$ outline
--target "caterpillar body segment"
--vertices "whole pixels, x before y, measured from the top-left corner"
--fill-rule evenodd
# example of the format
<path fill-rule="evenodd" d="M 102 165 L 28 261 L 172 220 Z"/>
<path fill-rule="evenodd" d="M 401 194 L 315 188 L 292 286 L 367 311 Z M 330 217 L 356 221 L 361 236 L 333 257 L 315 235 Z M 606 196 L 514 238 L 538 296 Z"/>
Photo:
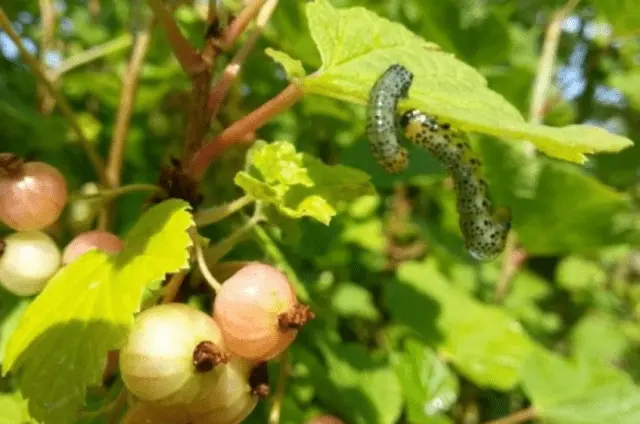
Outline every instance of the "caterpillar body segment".
<path fill-rule="evenodd" d="M 396 110 L 399 99 L 407 97 L 414 75 L 406 68 L 398 64 L 394 64 L 389 67 L 376 81 L 370 93 L 367 108 L 366 134 L 369 140 L 370 151 L 377 162 L 389 173 L 400 173 L 408 167 L 408 151 L 399 145 L 397 133 Z"/>
<path fill-rule="evenodd" d="M 410 110 L 401 116 L 400 123 L 406 137 L 417 146 L 426 150 L 443 164 L 454 180 L 460 227 L 468 250 L 473 257 L 479 260 L 491 260 L 504 250 L 507 236 L 511 226 L 511 214 L 507 208 L 501 207 L 494 210 L 488 197 L 487 184 L 482 174 L 481 163 L 473 151 L 465 133 L 454 129 L 445 123 L 440 123 L 433 117 L 429 116 L 418 110 Z"/>

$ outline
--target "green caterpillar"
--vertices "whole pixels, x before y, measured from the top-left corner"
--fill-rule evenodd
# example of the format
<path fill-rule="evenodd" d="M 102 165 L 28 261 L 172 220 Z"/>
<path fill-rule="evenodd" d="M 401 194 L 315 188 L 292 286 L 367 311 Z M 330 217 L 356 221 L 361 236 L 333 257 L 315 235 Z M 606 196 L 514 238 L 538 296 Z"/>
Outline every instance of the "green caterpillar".
<path fill-rule="evenodd" d="M 454 179 L 460 227 L 468 250 L 473 257 L 479 260 L 491 260 L 504 250 L 506 239 L 511 226 L 511 215 L 509 209 L 501 206 L 494 211 L 487 195 L 487 185 L 482 175 L 481 163 L 472 150 L 465 133 L 451 128 L 449 124 L 439 122 L 434 118 L 418 110 L 411 110 L 401 115 L 400 124 L 406 137 L 414 144 L 426 150 L 442 163 Z"/>
<path fill-rule="evenodd" d="M 376 81 L 370 93 L 368 101 L 366 131 L 371 152 L 376 161 L 389 173 L 400 173 L 408 166 L 408 151 L 399 145 L 397 138 L 396 110 L 398 101 L 407 95 L 413 79 L 413 74 L 402 65 L 394 64 L 389 67 Z"/>

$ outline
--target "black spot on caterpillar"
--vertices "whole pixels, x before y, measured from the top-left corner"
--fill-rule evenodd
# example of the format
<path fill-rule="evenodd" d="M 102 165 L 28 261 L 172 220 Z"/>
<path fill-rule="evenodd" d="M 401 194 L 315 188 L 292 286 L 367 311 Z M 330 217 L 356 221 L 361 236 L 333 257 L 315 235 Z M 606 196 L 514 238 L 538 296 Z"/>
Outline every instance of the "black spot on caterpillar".
<path fill-rule="evenodd" d="M 371 152 L 378 163 L 390 173 L 398 173 L 406 169 L 408 162 L 408 153 L 406 149 L 400 146 L 397 139 L 396 116 L 397 101 L 407 96 L 413 79 L 413 74 L 402 65 L 394 64 L 389 67 L 376 81 L 370 93 L 368 102 L 366 130 Z"/>
<path fill-rule="evenodd" d="M 507 236 L 511 226 L 511 215 L 509 209 L 501 206 L 494 211 L 487 194 L 487 185 L 482 175 L 481 162 L 472 150 L 465 133 L 451 128 L 449 124 L 439 122 L 433 117 L 427 115 L 418 110 L 411 110 L 402 114 L 400 122 L 406 137 L 416 145 L 426 150 L 444 165 L 454 179 L 460 227 L 468 250 L 473 257 L 479 260 L 492 260 L 504 249 Z"/>

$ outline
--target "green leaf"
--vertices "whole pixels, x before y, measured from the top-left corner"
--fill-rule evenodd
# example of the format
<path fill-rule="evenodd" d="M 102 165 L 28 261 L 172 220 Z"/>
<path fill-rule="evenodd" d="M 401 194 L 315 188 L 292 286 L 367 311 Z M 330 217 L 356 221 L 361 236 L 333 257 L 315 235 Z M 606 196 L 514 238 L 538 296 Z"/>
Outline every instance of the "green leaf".
<path fill-rule="evenodd" d="M 504 390 L 511 388 L 519 382 L 521 369 L 532 347 L 532 343 L 518 322 L 510 317 L 500 308 L 482 304 L 469 297 L 463 292 L 451 286 L 439 272 L 433 259 L 424 263 L 406 262 L 398 268 L 399 283 L 387 285 L 386 302 L 393 317 L 417 331 L 423 338 L 431 343 L 455 365 L 463 375 L 478 385 Z"/>
<path fill-rule="evenodd" d="M 351 222 L 347 225 L 342 233 L 341 238 L 345 243 L 353 243 L 365 249 L 375 252 L 382 252 L 387 243 L 387 239 L 384 230 L 382 221 L 378 218 L 373 218 L 362 222 Z"/>
<path fill-rule="evenodd" d="M 533 157 L 525 152 L 522 147 L 495 140 L 480 139 L 475 145 L 482 158 L 489 186 L 489 192 L 498 204 L 511 208 L 513 219 L 512 224 L 526 250 L 533 254 L 546 255 L 569 252 L 589 252 L 599 247 L 626 241 L 632 232 L 633 220 L 628 196 L 605 185 L 573 164 L 559 163 L 544 157 Z"/>
<path fill-rule="evenodd" d="M 19 393 L 0 393 L 0 424 L 38 424 L 29 415 L 27 407 L 27 402 L 21 397 Z"/>
<path fill-rule="evenodd" d="M 415 339 L 409 339 L 404 344 L 401 352 L 393 356 L 394 367 L 402 388 L 407 405 L 407 414 L 409 422 L 425 422 L 425 418 L 431 418 L 439 416 L 451 408 L 458 398 L 459 384 L 455 375 L 436 355 L 431 349 Z"/>
<path fill-rule="evenodd" d="M 401 413 L 402 401 L 402 394 L 400 385 L 392 368 L 382 355 L 373 355 L 361 345 L 353 344 L 336 345 L 324 346 L 322 350 L 327 364 L 328 379 L 332 383 L 334 392 L 332 399 L 336 402 L 340 402 L 336 406 L 348 422 L 355 424 L 394 424 Z"/>
<path fill-rule="evenodd" d="M 570 338 L 574 356 L 581 356 L 588 360 L 593 360 L 605 363 L 610 363 L 622 359 L 625 352 L 630 345 L 623 330 L 622 323 L 614 317 L 605 313 L 599 312 L 584 316 L 573 329 Z"/>
<path fill-rule="evenodd" d="M 538 414 L 548 424 L 600 424 L 604 423 L 627 424 L 637 424 L 640 420 L 640 389 L 634 385 L 630 377 L 614 369 L 589 360 L 567 361 L 552 353 L 536 349 L 535 353 L 524 369 L 523 378 L 524 390 L 530 398 Z"/>
<path fill-rule="evenodd" d="M 285 142 L 274 142 L 269 144 L 263 141 L 257 141 L 249 151 L 247 159 L 247 171 L 238 172 L 234 181 L 250 196 L 258 200 L 274 204 L 283 214 L 292 218 L 311 217 L 327 225 L 336 214 L 338 209 L 350 201 L 360 196 L 375 193 L 369 176 L 363 172 L 340 165 L 330 166 L 307 154 L 297 152 L 292 144 Z"/>
<path fill-rule="evenodd" d="M 617 73 L 610 76 L 609 81 L 611 85 L 619 89 L 627 98 L 631 106 L 636 110 L 640 110 L 640 70 L 635 70 L 624 73 Z"/>
<path fill-rule="evenodd" d="M 186 231 L 193 223 L 188 204 L 181 200 L 170 199 L 153 207 L 144 214 L 126 237 L 124 250 L 116 255 L 110 256 L 100 251 L 91 251 L 59 271 L 27 309 L 8 344 L 5 356 L 5 373 L 12 369 L 19 377 L 19 385 L 29 404 L 32 415 L 45 424 L 66 424 L 73 422 L 85 399 L 86 387 L 100 382 L 107 352 L 119 348 L 133 322 L 133 315 L 138 310 L 145 287 L 160 280 L 168 273 L 175 272 L 188 266 L 188 248 L 192 242 Z"/>
<path fill-rule="evenodd" d="M 543 310 L 539 304 L 544 300 L 548 299 L 552 293 L 551 285 L 534 273 L 527 271 L 521 271 L 515 275 L 509 286 L 509 291 L 504 300 L 504 306 L 507 311 L 524 325 L 530 333 L 545 333 L 555 331 L 559 329 L 561 325 L 560 317 L 554 312 L 547 312 Z"/>
<path fill-rule="evenodd" d="M 358 285 L 351 283 L 342 283 L 337 288 L 332 297 L 331 302 L 332 309 L 342 316 L 353 316 L 363 318 L 368 320 L 375 321 L 379 319 L 380 315 L 374 304 L 372 295 L 368 290 Z"/>
<path fill-rule="evenodd" d="M 637 12 L 638 3 L 634 0 L 592 0 L 597 12 L 602 13 L 613 26 L 614 32 L 618 35 L 635 35 L 640 34 L 640 16 Z"/>
<path fill-rule="evenodd" d="M 531 141 L 543 152 L 553 157 L 576 162 L 585 162 L 584 154 L 608 151 L 615 152 L 632 145 L 631 141 L 596 127 L 575 125 L 557 128 L 527 123 L 516 109 L 501 96 L 488 88 L 486 80 L 477 71 L 431 43 L 426 42 L 400 25 L 386 20 L 363 8 L 336 9 L 326 0 L 317 0 L 308 4 L 306 9 L 310 32 L 322 57 L 322 66 L 314 73 L 300 80 L 305 93 L 327 96 L 364 105 L 375 81 L 384 70 L 393 63 L 401 63 L 416 75 L 407 100 L 400 101 L 400 109 L 419 108 L 470 131 L 491 134 L 499 137 Z"/>
<path fill-rule="evenodd" d="M 569 291 L 576 292 L 581 291 L 592 292 L 603 288 L 607 281 L 607 276 L 605 272 L 596 262 L 577 256 L 564 257 L 556 269 L 556 279 L 559 285 Z"/>
<path fill-rule="evenodd" d="M 287 73 L 288 79 L 292 80 L 304 77 L 306 73 L 303 66 L 302 62 L 298 60 L 293 59 L 286 53 L 270 48 L 265 49 L 265 53 L 284 68 L 286 73 Z"/>

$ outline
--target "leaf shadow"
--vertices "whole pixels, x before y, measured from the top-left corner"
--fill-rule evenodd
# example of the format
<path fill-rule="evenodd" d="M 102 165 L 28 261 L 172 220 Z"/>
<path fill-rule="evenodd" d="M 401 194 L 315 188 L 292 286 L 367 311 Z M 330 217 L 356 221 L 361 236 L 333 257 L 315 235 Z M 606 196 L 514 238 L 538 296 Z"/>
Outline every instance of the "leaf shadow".
<path fill-rule="evenodd" d="M 74 422 L 85 401 L 86 387 L 100 384 L 103 370 L 106 363 L 107 353 L 121 338 L 126 336 L 128 330 L 127 326 L 101 320 L 80 321 L 74 320 L 61 324 L 53 325 L 36 337 L 19 356 L 16 363 L 21 368 L 15 373 L 20 390 L 28 400 L 30 414 L 40 422 Z"/>
<path fill-rule="evenodd" d="M 436 345 L 444 340 L 444 335 L 438 327 L 438 318 L 441 312 L 441 307 L 434 299 L 397 279 L 393 279 L 387 284 L 384 294 L 384 302 L 389 312 L 393 318 L 404 324 L 416 333 L 421 340 L 431 345 Z"/>

